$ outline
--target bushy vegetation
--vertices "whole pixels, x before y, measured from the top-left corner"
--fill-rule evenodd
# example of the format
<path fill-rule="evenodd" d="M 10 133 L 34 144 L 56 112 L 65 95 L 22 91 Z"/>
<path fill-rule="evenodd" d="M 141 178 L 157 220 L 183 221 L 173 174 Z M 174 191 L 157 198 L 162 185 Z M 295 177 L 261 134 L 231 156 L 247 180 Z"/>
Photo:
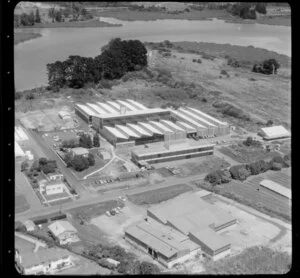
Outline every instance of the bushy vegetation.
<path fill-rule="evenodd" d="M 229 6 L 227 10 L 231 13 L 236 16 L 238 16 L 244 19 L 256 19 L 256 11 L 255 7 L 253 7 L 251 3 L 241 2 L 243 3 L 236 3 L 234 4 Z"/>
<path fill-rule="evenodd" d="M 243 274 L 241 275 L 250 274 L 286 274 L 290 270 L 291 266 L 291 257 L 288 253 L 284 252 L 274 251 L 268 247 L 262 246 L 256 246 L 248 248 L 241 254 L 233 257 L 225 258 L 216 262 L 211 262 L 204 268 L 206 269 L 204 274 L 223 274 L 227 275 L 229 274 L 234 275 Z"/>
<path fill-rule="evenodd" d="M 253 68 L 252 69 L 253 72 L 265 74 L 271 75 L 272 74 L 277 74 L 277 71 L 280 67 L 280 65 L 276 59 L 268 59 L 259 64 L 254 64 Z"/>
<path fill-rule="evenodd" d="M 57 167 L 56 161 L 54 160 L 48 160 L 47 158 L 43 157 L 39 159 L 34 161 L 30 168 L 29 172 L 27 173 L 29 177 L 30 176 L 37 176 L 38 174 L 38 172 L 43 172 L 46 174 L 53 173 L 56 171 Z"/>
<path fill-rule="evenodd" d="M 243 120 L 248 121 L 250 120 L 250 116 L 247 114 L 241 109 L 227 102 L 219 101 L 216 102 L 212 105 L 219 110 L 217 111 L 220 112 L 224 114 L 225 115 L 235 117 L 235 118 Z"/>
<path fill-rule="evenodd" d="M 109 246 L 98 244 L 99 245 L 89 247 L 89 248 L 83 252 L 92 258 L 97 259 L 98 263 L 102 266 L 113 270 L 113 269 L 117 271 L 117 273 L 122 274 L 130 275 L 134 274 L 138 275 L 139 274 L 159 274 L 160 272 L 159 268 L 155 264 L 148 262 L 143 261 L 139 261 L 133 253 L 128 252 L 123 248 L 119 246 Z M 110 258 L 121 263 L 116 267 L 110 264 L 104 259 Z"/>
<path fill-rule="evenodd" d="M 143 43 L 137 40 L 122 40 L 119 38 L 111 40 L 108 44 L 101 49 L 102 53 L 94 58 L 89 58 L 78 56 L 71 56 L 66 60 L 62 62 L 58 61 L 47 65 L 48 79 L 49 86 L 52 88 L 60 88 L 65 86 L 73 88 L 81 88 L 88 83 L 97 83 L 102 79 L 112 80 L 121 78 L 127 72 L 139 70 L 146 66 L 147 66 L 147 51 Z"/>
<path fill-rule="evenodd" d="M 221 183 L 226 183 L 230 182 L 231 176 L 230 172 L 229 171 L 225 169 L 226 170 L 219 170 L 213 171 L 207 174 L 204 180 L 212 184 L 212 185 L 223 184 Z"/>
<path fill-rule="evenodd" d="M 254 140 L 250 135 L 244 142 L 243 140 L 243 144 L 248 147 L 261 147 L 262 145 L 262 143 L 260 141 L 256 140 Z"/>
<path fill-rule="evenodd" d="M 95 164 L 95 159 L 93 154 L 91 153 L 88 154 L 88 157 L 86 157 L 79 155 L 75 155 L 73 156 L 69 153 L 67 153 L 64 157 L 67 167 L 70 167 L 76 171 L 78 171 L 80 172 L 86 169 L 90 166 L 96 165 Z"/>
<path fill-rule="evenodd" d="M 14 27 L 32 26 L 36 24 L 34 23 L 39 23 L 41 22 L 40 13 L 39 15 L 39 11 L 37 8 L 35 15 L 33 11 L 32 11 L 28 14 L 23 12 L 21 15 L 15 14 L 14 15 Z"/>

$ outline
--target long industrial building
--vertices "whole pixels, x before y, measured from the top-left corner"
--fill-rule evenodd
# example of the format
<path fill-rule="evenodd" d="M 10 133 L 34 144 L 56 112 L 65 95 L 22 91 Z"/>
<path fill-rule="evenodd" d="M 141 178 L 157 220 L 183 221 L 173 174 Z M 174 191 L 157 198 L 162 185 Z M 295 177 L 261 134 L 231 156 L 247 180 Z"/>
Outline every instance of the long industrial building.
<path fill-rule="evenodd" d="M 220 136 L 225 135 L 230 133 L 230 128 L 228 124 L 218 120 L 196 109 L 188 107 L 182 107 L 177 110 L 156 108 L 149 108 L 133 100 L 127 99 L 113 101 L 88 103 L 82 104 L 75 104 L 75 111 L 77 115 L 90 124 L 113 145 L 117 148 L 126 148 L 129 146 L 140 145 L 154 142 L 176 140 L 182 140 L 190 136 L 197 136 L 201 138 Z"/>
<path fill-rule="evenodd" d="M 236 224 L 236 219 L 229 214 L 204 201 L 198 196 L 193 193 L 185 193 L 170 201 L 152 207 L 147 210 L 147 221 L 129 227 L 125 232 L 125 239 L 127 240 L 137 248 L 147 253 L 164 265 L 169 268 L 175 264 L 187 260 L 196 253 L 201 252 L 216 260 L 230 254 L 231 250 L 231 245 L 227 238 L 217 233 Z"/>

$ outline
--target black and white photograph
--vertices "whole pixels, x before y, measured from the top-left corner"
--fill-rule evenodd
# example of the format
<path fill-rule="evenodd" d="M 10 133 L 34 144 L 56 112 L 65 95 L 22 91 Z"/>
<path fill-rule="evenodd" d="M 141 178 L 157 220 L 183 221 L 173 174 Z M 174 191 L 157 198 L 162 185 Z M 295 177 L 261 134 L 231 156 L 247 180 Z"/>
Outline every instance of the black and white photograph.
<path fill-rule="evenodd" d="M 14 246 L 12 250 L 16 271 L 22 275 L 187 275 L 288 274 L 292 267 L 291 112 L 291 5 L 286 2 L 140 2 L 127 1 L 95 2 L 39 2 L 21 1 L 14 8 L 13 37 L 11 41 L 13 46 L 14 110 L 13 144 L 14 154 L 14 209 Z"/>

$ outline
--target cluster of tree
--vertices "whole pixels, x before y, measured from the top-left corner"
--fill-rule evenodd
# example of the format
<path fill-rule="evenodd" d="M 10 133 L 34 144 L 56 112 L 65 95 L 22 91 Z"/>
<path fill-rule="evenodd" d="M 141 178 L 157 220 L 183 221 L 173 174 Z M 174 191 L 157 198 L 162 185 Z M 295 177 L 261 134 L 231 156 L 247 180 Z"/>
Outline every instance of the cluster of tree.
<path fill-rule="evenodd" d="M 39 13 L 39 9 L 38 8 L 35 12 L 35 14 L 32 10 L 28 15 L 27 13 L 23 13 L 20 15 L 15 14 L 14 17 L 14 25 L 15 27 L 28 26 L 32 26 L 36 23 L 40 23 L 41 22 L 41 18 Z"/>
<path fill-rule="evenodd" d="M 253 72 L 265 74 L 277 74 L 277 71 L 280 67 L 280 65 L 276 59 L 269 59 L 264 61 L 260 64 L 254 64 L 253 68 L 252 69 Z"/>
<path fill-rule="evenodd" d="M 48 78 L 48 83 L 51 88 L 60 88 L 65 86 L 73 88 L 82 88 L 87 83 L 96 83 L 103 79 L 117 79 L 122 77 L 127 72 L 139 70 L 147 65 L 147 51 L 143 43 L 137 40 L 122 40 L 119 38 L 111 40 L 108 44 L 101 49 L 102 53 L 94 58 L 89 58 L 78 56 L 69 56 L 69 58 L 62 62 L 57 60 L 55 63 L 47 64 Z"/>
<path fill-rule="evenodd" d="M 244 142 L 243 140 L 243 144 L 248 147 L 252 146 L 253 147 L 259 147 L 263 144 L 259 141 L 258 140 L 254 140 L 250 135 Z"/>
<path fill-rule="evenodd" d="M 51 17 L 52 21 L 53 22 L 60 22 L 64 21 L 62 9 L 56 9 L 53 7 L 48 10 L 48 15 L 50 19 Z"/>
<path fill-rule="evenodd" d="M 68 2 L 64 5 L 65 7 L 66 8 L 62 10 L 62 13 L 65 19 L 71 17 L 70 21 L 76 21 L 92 19 L 93 17 L 90 12 L 87 11 L 83 4 L 84 3 L 76 2 Z"/>
<path fill-rule="evenodd" d="M 98 259 L 97 262 L 102 266 L 116 271 L 116 274 L 125 274 L 129 275 L 136 274 L 159 274 L 160 272 L 159 268 L 154 264 L 149 262 L 143 261 L 139 261 L 133 253 L 128 252 L 123 248 L 119 246 L 107 246 L 99 244 L 90 248 L 90 250 L 85 251 L 86 254 L 94 258 Z M 105 258 L 111 258 L 115 260 L 121 263 L 116 267 L 108 264 Z"/>
<path fill-rule="evenodd" d="M 133 4 L 128 7 L 131 10 L 136 11 L 151 12 L 155 12 L 166 11 L 166 7 L 162 6 L 162 7 L 152 5 L 150 6 L 145 7 L 144 5 L 139 5 Z"/>
<path fill-rule="evenodd" d="M 79 155 L 74 155 L 74 157 L 71 153 L 67 153 L 66 155 L 65 153 L 64 159 L 66 163 L 67 167 L 69 167 L 75 170 L 80 172 L 90 167 L 91 166 L 95 165 L 95 159 L 93 154 L 91 153 L 88 154 L 88 157 L 86 157 Z"/>
<path fill-rule="evenodd" d="M 55 160 L 48 160 L 47 158 L 43 157 L 39 159 L 34 161 L 31 166 L 29 170 L 29 172 L 34 174 L 36 176 L 35 172 L 36 173 L 39 172 L 43 172 L 46 174 L 53 173 L 56 171 L 57 165 Z M 29 167 L 29 165 L 27 161 L 24 161 L 21 165 L 21 171 L 27 171 Z"/>
<path fill-rule="evenodd" d="M 92 140 L 90 135 L 85 133 L 81 133 L 83 134 L 80 134 L 79 140 L 75 139 L 66 140 L 62 141 L 60 148 L 72 148 L 81 147 L 85 148 L 100 147 L 100 142 L 98 134 L 94 134 L 93 136 L 93 140 Z"/>
<path fill-rule="evenodd" d="M 263 160 L 256 161 L 248 164 L 234 165 L 228 169 L 212 171 L 206 175 L 205 180 L 213 185 L 216 185 L 224 183 L 228 183 L 232 179 L 243 181 L 247 179 L 251 175 L 257 175 L 265 172 L 269 170 L 277 171 L 291 166 L 291 152 L 282 157 L 280 155 L 276 156 L 268 162 Z"/>
<path fill-rule="evenodd" d="M 238 16 L 244 19 L 256 19 L 256 12 L 260 13 L 261 14 L 266 14 L 267 12 L 265 3 L 255 3 L 257 4 L 252 3 L 240 2 L 242 3 L 237 3 L 228 6 L 227 10 L 234 15 Z"/>

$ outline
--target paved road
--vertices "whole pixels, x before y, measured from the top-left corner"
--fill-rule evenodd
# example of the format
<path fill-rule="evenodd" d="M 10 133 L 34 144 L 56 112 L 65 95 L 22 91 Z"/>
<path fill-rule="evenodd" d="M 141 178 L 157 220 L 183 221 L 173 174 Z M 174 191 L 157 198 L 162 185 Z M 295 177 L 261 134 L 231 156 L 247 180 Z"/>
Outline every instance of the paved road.
<path fill-rule="evenodd" d="M 102 194 L 87 200 L 79 200 L 61 205 L 50 207 L 44 208 L 37 210 L 16 214 L 15 219 L 17 221 L 21 221 L 26 220 L 33 217 L 41 216 L 57 212 L 61 209 L 64 211 L 70 210 L 70 209 L 74 208 L 98 203 L 111 200 L 115 200 L 118 196 L 123 195 L 129 195 L 149 191 L 156 189 L 177 185 L 177 184 L 188 183 L 194 180 L 204 178 L 206 174 L 201 174 L 201 175 L 185 177 L 181 178 L 175 177 L 170 178 L 168 181 L 155 185 L 151 185 L 148 187 L 142 187 L 134 188 L 126 190 L 122 189 L 120 193 L 115 191 Z"/>

